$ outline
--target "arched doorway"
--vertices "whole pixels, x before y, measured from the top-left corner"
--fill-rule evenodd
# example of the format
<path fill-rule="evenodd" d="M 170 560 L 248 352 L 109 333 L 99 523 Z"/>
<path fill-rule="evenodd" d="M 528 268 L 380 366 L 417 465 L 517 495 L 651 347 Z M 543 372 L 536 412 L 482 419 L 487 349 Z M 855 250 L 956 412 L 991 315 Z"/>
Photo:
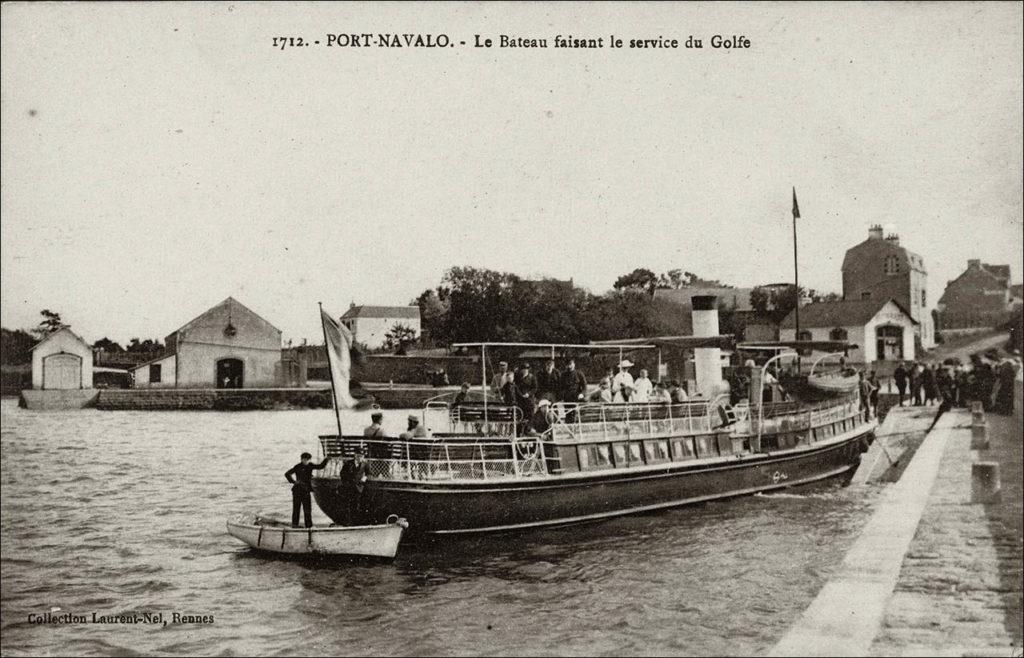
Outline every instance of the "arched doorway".
<path fill-rule="evenodd" d="M 43 389 L 79 389 L 83 387 L 82 376 L 82 358 L 73 354 L 63 352 L 49 355 L 43 358 Z"/>
<path fill-rule="evenodd" d="M 217 361 L 216 374 L 216 388 L 242 388 L 244 381 L 244 365 L 242 360 L 234 358 L 225 358 Z"/>
<path fill-rule="evenodd" d="M 876 328 L 876 360 L 897 361 L 904 359 L 903 348 L 903 327 L 894 325 L 884 325 Z"/>

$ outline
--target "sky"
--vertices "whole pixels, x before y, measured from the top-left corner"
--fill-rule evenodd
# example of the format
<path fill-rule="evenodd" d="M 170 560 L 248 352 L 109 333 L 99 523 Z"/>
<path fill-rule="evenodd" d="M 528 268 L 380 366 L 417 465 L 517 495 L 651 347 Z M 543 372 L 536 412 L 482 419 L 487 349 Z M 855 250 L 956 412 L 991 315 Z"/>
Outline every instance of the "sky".
<path fill-rule="evenodd" d="M 1022 4 L 784 4 L 330 4 L 241 3 L 11 4 L 0 7 L 0 325 L 11 328 L 35 326 L 42 308 L 57 310 L 86 340 L 162 337 L 230 295 L 280 327 L 286 339 L 319 338 L 317 302 L 339 315 L 351 304 L 406 304 L 458 264 L 568 280 L 599 294 L 636 266 L 662 272 L 676 267 L 739 286 L 792 280 L 791 188 L 799 195 L 800 282 L 810 288 L 840 292 L 842 255 L 879 222 L 925 259 L 932 301 L 972 258 L 1010 265 L 1015 283 L 1022 275 L 1022 51 Z M 703 38 L 705 49 L 488 49 L 471 47 L 475 36 L 555 37 Z M 328 33 L 446 33 L 455 48 L 273 48 L 274 35 L 325 41 Z M 748 37 L 749 49 L 711 49 L 714 34 Z"/>

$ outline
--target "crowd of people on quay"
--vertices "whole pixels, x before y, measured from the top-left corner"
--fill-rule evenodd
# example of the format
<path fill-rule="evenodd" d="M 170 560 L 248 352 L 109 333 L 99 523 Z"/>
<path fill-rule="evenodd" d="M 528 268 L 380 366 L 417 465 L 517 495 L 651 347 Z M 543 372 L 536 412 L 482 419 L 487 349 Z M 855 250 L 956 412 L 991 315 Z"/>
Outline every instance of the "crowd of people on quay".
<path fill-rule="evenodd" d="M 944 402 L 949 407 L 966 407 L 972 401 L 981 401 L 986 411 L 1007 415 L 1012 413 L 1014 380 L 1020 367 L 1019 362 L 1009 358 L 999 359 L 994 355 L 973 354 L 968 365 L 952 359 L 944 363 L 900 363 L 893 374 L 892 383 L 898 395 L 898 406 L 921 406 Z"/>

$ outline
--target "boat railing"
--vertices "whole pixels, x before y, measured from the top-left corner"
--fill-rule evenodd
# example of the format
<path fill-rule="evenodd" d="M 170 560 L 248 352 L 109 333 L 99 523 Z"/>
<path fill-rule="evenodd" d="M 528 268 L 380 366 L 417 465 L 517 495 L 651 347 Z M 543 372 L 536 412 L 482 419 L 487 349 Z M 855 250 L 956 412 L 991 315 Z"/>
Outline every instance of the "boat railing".
<path fill-rule="evenodd" d="M 324 456 L 333 458 L 322 471 L 322 477 L 340 478 L 344 461 L 351 458 L 359 447 L 363 452 L 371 478 L 419 481 L 460 480 L 484 480 L 500 478 L 542 476 L 548 472 L 541 436 L 532 436 L 493 441 L 480 440 L 473 436 L 443 436 L 421 439 L 368 439 L 361 437 L 339 437 L 335 435 L 320 436 Z"/>
<path fill-rule="evenodd" d="M 743 423 L 739 423 L 737 428 L 740 432 L 763 435 L 815 428 L 850 419 L 864 419 L 858 396 L 846 397 L 838 402 L 834 401 L 824 402 L 810 407 L 788 402 L 780 403 L 766 403 L 760 411 L 757 404 L 747 408 L 747 418 Z"/>
<path fill-rule="evenodd" d="M 557 442 L 577 442 L 613 440 L 626 436 L 639 438 L 709 433 L 722 424 L 722 419 L 713 413 L 714 401 L 694 401 L 682 403 L 559 403 L 552 405 L 552 417 L 551 437 Z"/>

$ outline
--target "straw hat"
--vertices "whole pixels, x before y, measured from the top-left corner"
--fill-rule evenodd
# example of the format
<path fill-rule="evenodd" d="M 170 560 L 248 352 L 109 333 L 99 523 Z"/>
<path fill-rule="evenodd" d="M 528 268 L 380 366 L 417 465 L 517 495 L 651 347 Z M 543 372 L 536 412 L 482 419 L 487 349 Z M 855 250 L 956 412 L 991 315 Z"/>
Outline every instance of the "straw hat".
<path fill-rule="evenodd" d="M 632 362 L 627 359 L 621 361 L 618 365 L 619 368 L 629 368 L 635 366 Z"/>
<path fill-rule="evenodd" d="M 550 405 L 550 401 L 546 398 L 541 398 L 538 402 L 537 404 L 538 408 Z"/>
<path fill-rule="evenodd" d="M 419 423 L 420 419 L 417 415 L 413 414 L 409 414 L 408 419 L 409 421 L 413 421 Z"/>

